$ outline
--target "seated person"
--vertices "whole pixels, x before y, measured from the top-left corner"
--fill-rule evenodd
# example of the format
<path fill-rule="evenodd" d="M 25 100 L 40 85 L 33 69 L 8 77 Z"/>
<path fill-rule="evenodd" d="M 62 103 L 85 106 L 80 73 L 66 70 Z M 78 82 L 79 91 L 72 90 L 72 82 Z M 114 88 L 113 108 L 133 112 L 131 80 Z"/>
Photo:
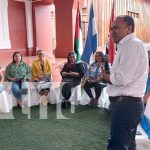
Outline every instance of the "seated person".
<path fill-rule="evenodd" d="M 35 83 L 36 88 L 39 94 L 42 96 L 44 95 L 47 96 L 49 91 L 50 91 L 51 81 L 52 69 L 51 64 L 48 59 L 45 59 L 43 50 L 38 50 L 37 52 L 38 60 L 37 58 L 34 62 L 33 60 L 32 67 L 32 74 L 33 80 Z"/>
<path fill-rule="evenodd" d="M 95 63 L 94 61 L 91 65 L 90 63 L 89 70 L 88 68 L 85 76 L 86 80 L 84 85 L 84 89 L 89 97 L 90 97 L 90 105 L 94 105 L 94 106 L 96 105 L 97 107 L 98 103 L 98 100 L 101 94 L 102 89 L 107 85 L 99 81 L 101 72 L 104 66 L 104 60 L 105 62 L 104 55 L 101 51 L 99 51 L 95 53 Z M 91 91 L 91 88 L 94 87 L 95 93 L 96 96 L 94 97 Z"/>
<path fill-rule="evenodd" d="M 70 99 L 71 93 L 72 88 L 77 86 L 80 85 L 81 80 L 84 74 L 82 69 L 81 64 L 76 62 L 76 57 L 77 57 L 75 52 L 71 51 L 73 52 L 69 52 L 68 56 L 67 60 L 68 59 L 67 63 L 65 63 L 61 72 L 62 79 L 61 86 L 62 90 L 61 88 L 62 95 L 64 98 L 62 102 L 62 107 L 66 108 L 70 106 L 69 97 Z"/>
<path fill-rule="evenodd" d="M 13 55 L 13 61 L 6 67 L 5 74 L 5 80 L 11 82 L 12 82 L 12 87 L 11 89 L 13 94 L 17 100 L 18 105 L 21 107 L 23 107 L 22 104 L 22 95 L 27 95 L 29 87 L 29 81 L 31 77 L 31 72 L 30 68 L 27 64 L 22 61 L 22 55 L 18 52 L 14 52 Z"/>

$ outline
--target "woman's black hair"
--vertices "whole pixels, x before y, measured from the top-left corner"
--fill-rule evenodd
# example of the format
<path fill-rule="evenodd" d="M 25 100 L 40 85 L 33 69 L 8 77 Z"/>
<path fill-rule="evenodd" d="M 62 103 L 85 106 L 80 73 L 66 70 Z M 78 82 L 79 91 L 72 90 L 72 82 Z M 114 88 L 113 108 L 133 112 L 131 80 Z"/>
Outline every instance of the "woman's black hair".
<path fill-rule="evenodd" d="M 17 51 L 13 53 L 13 59 L 12 64 L 15 63 L 15 59 L 14 58 L 16 54 L 19 54 L 21 57 L 21 63 L 22 61 L 22 54 L 19 52 Z"/>
<path fill-rule="evenodd" d="M 74 51 L 70 51 L 72 52 L 69 52 L 67 59 L 70 64 L 70 62 L 69 57 L 74 56 L 75 56 L 75 59 L 77 57 L 76 53 Z"/>
<path fill-rule="evenodd" d="M 44 50 L 40 49 L 39 50 L 38 49 L 36 53 L 39 54 L 37 53 L 42 52 L 44 55 Z"/>

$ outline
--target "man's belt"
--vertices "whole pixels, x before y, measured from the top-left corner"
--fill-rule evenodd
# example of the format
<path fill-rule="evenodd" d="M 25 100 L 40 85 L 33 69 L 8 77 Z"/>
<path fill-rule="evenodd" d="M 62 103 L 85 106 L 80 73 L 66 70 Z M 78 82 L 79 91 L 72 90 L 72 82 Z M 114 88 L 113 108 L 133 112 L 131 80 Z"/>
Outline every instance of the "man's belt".
<path fill-rule="evenodd" d="M 110 102 L 141 102 L 142 100 L 142 98 L 140 97 L 124 96 L 120 96 L 112 97 L 110 96 L 109 98 Z"/>

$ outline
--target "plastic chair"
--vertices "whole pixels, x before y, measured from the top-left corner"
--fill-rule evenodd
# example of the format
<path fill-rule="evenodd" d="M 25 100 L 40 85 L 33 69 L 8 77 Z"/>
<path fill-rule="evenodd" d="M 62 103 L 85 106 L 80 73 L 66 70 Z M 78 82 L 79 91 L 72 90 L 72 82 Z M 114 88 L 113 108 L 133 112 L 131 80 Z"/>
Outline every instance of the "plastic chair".
<path fill-rule="evenodd" d="M 5 113 L 10 112 L 10 110 L 8 102 L 7 96 L 5 91 L 3 91 L 0 95 L 0 113 Z"/>

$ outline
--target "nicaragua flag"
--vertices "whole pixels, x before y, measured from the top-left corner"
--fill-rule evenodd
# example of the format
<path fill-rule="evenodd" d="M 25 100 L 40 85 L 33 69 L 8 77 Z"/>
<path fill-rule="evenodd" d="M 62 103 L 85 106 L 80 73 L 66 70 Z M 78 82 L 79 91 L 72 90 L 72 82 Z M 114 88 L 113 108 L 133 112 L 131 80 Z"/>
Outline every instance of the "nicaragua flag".
<path fill-rule="evenodd" d="M 77 59 L 78 61 L 82 59 L 81 58 L 83 51 L 83 45 L 82 38 L 81 23 L 81 16 L 79 8 L 79 2 L 78 5 L 76 19 L 75 34 L 74 46 L 74 50 L 77 55 Z"/>
<path fill-rule="evenodd" d="M 98 47 L 98 36 L 96 26 L 95 20 L 94 13 L 93 3 L 92 3 L 90 8 L 90 12 L 89 23 L 87 36 L 85 46 L 82 57 L 81 59 L 83 59 L 81 60 L 89 64 L 89 62 L 90 64 L 93 56 L 93 55 L 96 51 Z"/>

